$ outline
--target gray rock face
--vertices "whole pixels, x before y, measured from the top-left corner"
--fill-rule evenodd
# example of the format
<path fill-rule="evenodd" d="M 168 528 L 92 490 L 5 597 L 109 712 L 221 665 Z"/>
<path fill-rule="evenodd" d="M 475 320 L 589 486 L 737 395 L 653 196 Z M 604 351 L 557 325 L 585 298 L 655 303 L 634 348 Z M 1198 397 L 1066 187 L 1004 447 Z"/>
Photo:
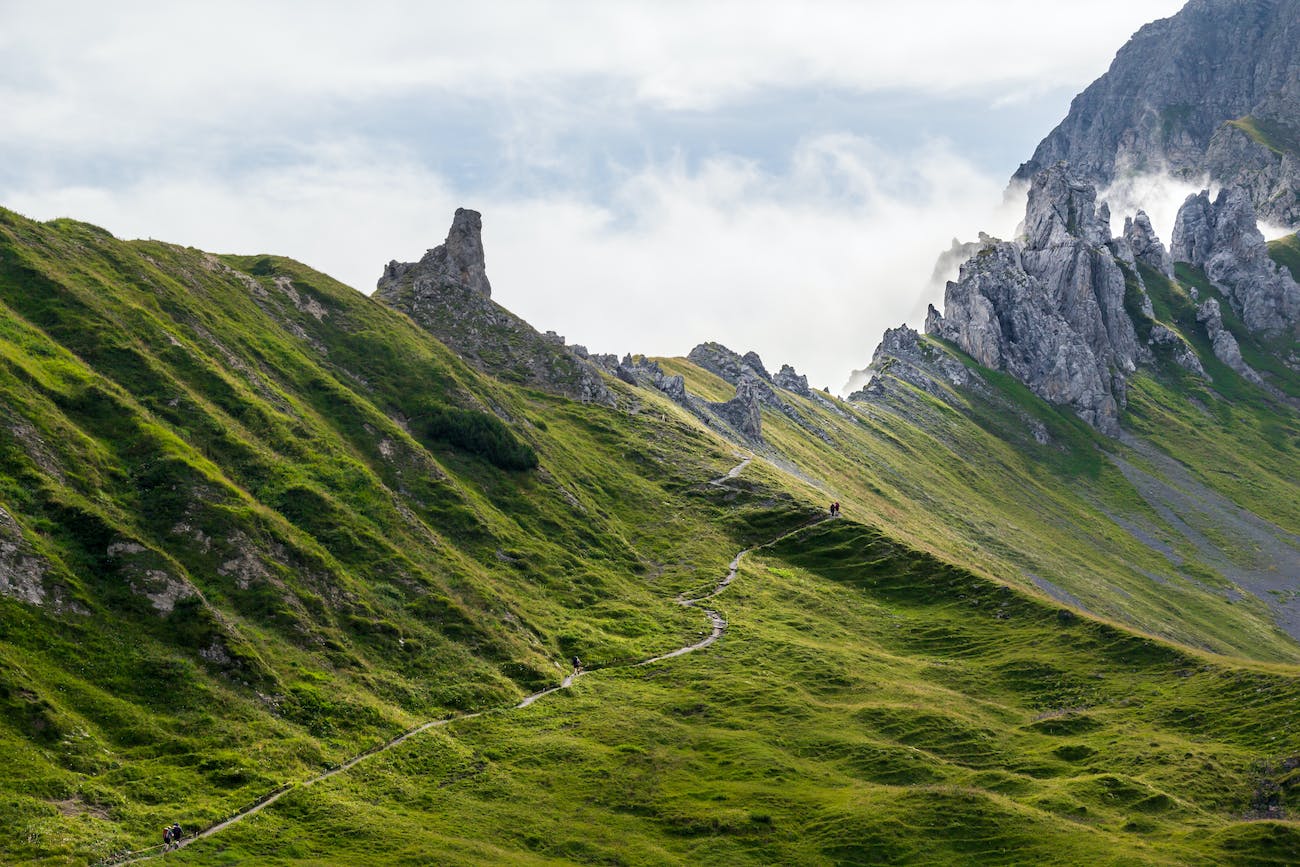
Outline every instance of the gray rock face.
<path fill-rule="evenodd" d="M 1203 366 L 1194 351 L 1180 335 L 1163 324 L 1157 322 L 1152 325 L 1150 335 L 1150 342 L 1153 347 L 1168 350 L 1175 363 L 1187 370 L 1202 377 L 1206 376 Z"/>
<path fill-rule="evenodd" d="M 787 364 L 783 364 L 779 371 L 773 378 L 773 383 L 779 387 L 806 397 L 812 395 L 808 384 L 806 375 L 798 375 L 794 368 Z"/>
<path fill-rule="evenodd" d="M 1126 378 L 1144 354 L 1124 305 L 1125 279 L 1109 248 L 1108 212 L 1095 208 L 1095 189 L 1071 176 L 1066 166 L 1057 164 L 1033 179 L 1026 214 L 1024 243 L 996 242 L 988 244 L 962 266 L 958 281 L 947 284 L 944 313 L 930 309 L 925 331 L 951 341 L 987 367 L 1007 371 L 1050 402 L 1070 406 L 1091 425 L 1111 435 L 1118 435 L 1118 415 L 1124 401 Z"/>
<path fill-rule="evenodd" d="M 1188 197 L 1177 216 L 1172 246 L 1172 258 L 1202 267 L 1212 283 L 1226 295 L 1234 311 L 1250 331 L 1263 335 L 1274 335 L 1294 331 L 1300 322 L 1300 288 L 1287 270 L 1278 266 L 1269 256 L 1266 243 L 1256 224 L 1255 215 L 1246 191 L 1235 188 L 1224 188 L 1212 203 L 1206 191 Z"/>
<path fill-rule="evenodd" d="M 615 406 L 617 402 L 595 365 L 581 352 L 564 347 L 564 338 L 553 332 L 544 334 L 490 299 L 491 288 L 486 274 L 479 212 L 458 208 L 445 243 L 429 251 L 418 263 L 388 263 L 372 297 L 402 312 L 477 367 L 490 374 L 583 401 Z"/>
<path fill-rule="evenodd" d="M 1213 352 L 1218 359 L 1248 380 L 1257 384 L 1263 383 L 1259 374 L 1245 362 L 1241 354 L 1238 342 L 1223 324 L 1221 309 L 1217 300 L 1211 297 L 1198 307 L 1196 314 L 1197 321 L 1203 324 L 1212 343 Z"/>
<path fill-rule="evenodd" d="M 713 403 L 709 406 L 729 424 L 747 438 L 758 441 L 762 439 L 760 395 L 766 384 L 754 373 L 747 371 L 740 376 L 736 386 L 736 395 L 729 401 L 722 403 Z"/>
<path fill-rule="evenodd" d="M 1170 278 L 1173 278 L 1173 261 L 1164 245 L 1157 236 L 1146 213 L 1140 209 L 1133 218 L 1126 218 L 1122 237 L 1127 243 L 1135 260 L 1144 264 Z"/>
<path fill-rule="evenodd" d="M 1297 181 L 1297 133 L 1300 129 L 1300 34 L 1300 0 L 1191 0 L 1177 15 L 1143 26 L 1119 51 L 1107 72 L 1074 99 L 1066 117 L 1039 145 L 1031 159 L 1019 168 L 1015 178 L 1026 180 L 1062 158 L 1068 160 L 1080 176 L 1102 186 L 1130 173 L 1165 171 L 1192 181 L 1208 175 L 1215 182 L 1246 187 L 1258 211 L 1272 222 L 1294 227 L 1300 217 L 1300 185 Z"/>
<path fill-rule="evenodd" d="M 44 560 L 36 555 L 25 540 L 18 524 L 8 512 L 0 507 L 0 595 L 8 596 L 33 605 L 43 605 L 47 595 L 43 580 L 49 568 Z"/>

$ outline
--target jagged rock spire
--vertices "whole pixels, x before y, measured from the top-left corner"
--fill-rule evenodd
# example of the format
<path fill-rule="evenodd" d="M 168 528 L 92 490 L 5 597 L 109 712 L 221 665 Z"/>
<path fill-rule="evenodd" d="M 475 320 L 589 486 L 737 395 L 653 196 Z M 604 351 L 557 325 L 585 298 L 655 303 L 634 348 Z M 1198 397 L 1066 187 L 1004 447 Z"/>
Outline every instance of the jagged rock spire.
<path fill-rule="evenodd" d="M 423 277 L 463 287 L 487 297 L 491 297 L 491 286 L 486 274 L 484 249 L 481 238 L 481 214 L 473 210 L 458 208 L 444 243 L 428 251 L 418 264 Z M 378 283 L 376 294 L 380 297 L 390 294 L 391 287 L 417 263 L 400 263 L 394 260 L 388 263 Z"/>
<path fill-rule="evenodd" d="M 1122 237 L 1128 244 L 1136 260 L 1171 278 L 1173 277 L 1173 261 L 1169 253 L 1154 231 L 1148 216 L 1143 210 L 1138 210 L 1134 217 L 1126 218 Z"/>
<path fill-rule="evenodd" d="M 1106 244 L 1110 242 L 1109 210 L 1096 204 L 1095 187 L 1072 176 L 1064 163 L 1055 164 L 1033 178 L 1027 204 L 1022 243 L 989 240 L 961 267 L 958 281 L 947 283 L 944 314 L 930 308 L 925 331 L 952 341 L 986 367 L 1007 371 L 1050 402 L 1071 406 L 1088 423 L 1109 434 L 1118 434 L 1118 416 L 1125 397 L 1126 374 L 1133 371 L 1143 351 L 1124 305 L 1125 278 Z"/>
<path fill-rule="evenodd" d="M 1283 333 L 1300 325 L 1300 288 L 1287 270 L 1279 267 L 1269 256 L 1267 246 L 1257 226 L 1255 212 L 1247 192 L 1230 186 L 1220 191 L 1212 203 L 1207 190 L 1188 197 L 1177 216 L 1172 243 L 1172 258 L 1202 267 L 1210 281 L 1226 295 L 1232 308 L 1251 331 L 1266 335 Z"/>

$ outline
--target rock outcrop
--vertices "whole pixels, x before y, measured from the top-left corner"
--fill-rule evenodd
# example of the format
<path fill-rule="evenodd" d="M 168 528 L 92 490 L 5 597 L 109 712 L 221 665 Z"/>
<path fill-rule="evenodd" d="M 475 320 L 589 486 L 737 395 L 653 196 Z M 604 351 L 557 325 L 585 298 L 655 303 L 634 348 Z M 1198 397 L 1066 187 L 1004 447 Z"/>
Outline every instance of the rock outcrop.
<path fill-rule="evenodd" d="M 1274 224 L 1300 226 L 1300 51 L 1300 0 L 1191 0 L 1177 15 L 1143 26 L 1117 54 L 1108 71 L 1074 99 L 1066 117 L 1038 146 L 1032 158 L 1020 167 L 1015 177 L 1025 181 L 1059 160 L 1068 160 L 1079 176 L 1102 186 L 1131 173 L 1166 172 L 1195 183 L 1207 176 L 1215 183 L 1245 187 L 1260 214 Z"/>
<path fill-rule="evenodd" d="M 552 332 L 541 334 L 528 323 L 491 300 L 481 237 L 481 215 L 475 211 L 458 208 L 446 240 L 415 263 L 389 262 L 372 297 L 404 313 L 475 366 L 495 376 L 581 400 L 613 406 L 617 402 L 594 363 L 564 346 L 564 338 Z"/>
<path fill-rule="evenodd" d="M 990 240 L 961 267 L 958 281 L 947 283 L 943 315 L 931 308 L 925 331 L 951 341 L 987 367 L 1008 372 L 1048 401 L 1070 407 L 1090 424 L 1111 435 L 1118 434 L 1119 409 L 1124 405 L 1126 377 L 1145 356 L 1125 307 L 1125 278 L 1107 244 L 1111 241 L 1108 209 L 1097 207 L 1094 186 L 1075 178 L 1064 164 L 1058 164 L 1035 176 L 1030 190 L 1022 243 Z"/>
<path fill-rule="evenodd" d="M 806 375 L 798 375 L 794 368 L 787 364 L 783 364 L 772 380 L 777 386 L 805 397 L 811 396 L 811 389 L 809 388 Z"/>
<path fill-rule="evenodd" d="M 33 551 L 16 520 L 4 509 L 0 507 L 0 595 L 8 596 L 33 605 L 42 605 L 47 597 L 44 580 L 49 565 Z"/>
<path fill-rule="evenodd" d="M 1144 264 L 1170 278 L 1174 276 L 1173 261 L 1168 251 L 1157 236 L 1146 213 L 1139 209 L 1134 217 L 1126 218 L 1122 237 L 1127 244 L 1135 260 Z"/>
<path fill-rule="evenodd" d="M 885 375 L 920 389 L 951 404 L 951 392 L 944 386 L 984 388 L 984 383 L 958 360 L 926 343 L 918 332 L 904 324 L 898 327 L 886 330 L 866 370 L 873 376 L 864 388 L 849 395 L 849 401 L 880 400 L 886 395 Z M 931 317 L 938 317 L 938 312 L 931 305 L 929 309 Z"/>
<path fill-rule="evenodd" d="M 761 398 L 764 394 L 765 383 L 753 373 L 747 371 L 740 376 L 736 386 L 736 394 L 730 401 L 709 404 L 711 409 L 746 438 L 757 441 L 762 439 L 761 414 Z"/>
<path fill-rule="evenodd" d="M 1188 197 L 1178 214 L 1172 241 L 1172 255 L 1175 260 L 1188 262 L 1204 269 L 1207 277 L 1227 298 L 1233 310 L 1251 332 L 1264 336 L 1273 336 L 1294 331 L 1300 322 L 1300 288 L 1288 270 L 1280 267 L 1271 259 L 1249 198 L 1244 190 L 1225 187 L 1212 203 L 1207 191 Z"/>
<path fill-rule="evenodd" d="M 1217 300 L 1211 297 L 1197 308 L 1196 317 L 1197 321 L 1204 325 L 1211 341 L 1214 354 L 1222 362 L 1248 380 L 1257 384 L 1263 383 L 1259 374 L 1245 362 L 1236 339 L 1223 324 L 1221 309 Z"/>

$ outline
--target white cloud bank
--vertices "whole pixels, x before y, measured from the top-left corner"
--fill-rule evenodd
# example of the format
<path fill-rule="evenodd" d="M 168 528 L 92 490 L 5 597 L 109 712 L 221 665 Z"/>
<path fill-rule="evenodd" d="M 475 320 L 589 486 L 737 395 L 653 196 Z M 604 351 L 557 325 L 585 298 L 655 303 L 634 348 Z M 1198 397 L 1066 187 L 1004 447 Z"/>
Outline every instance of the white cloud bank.
<path fill-rule="evenodd" d="M 233 183 L 225 177 L 195 177 L 182 170 L 145 177 L 125 188 L 44 187 L 11 196 L 9 207 L 40 219 L 69 215 L 102 225 L 122 237 L 152 236 L 220 252 L 288 254 L 369 293 L 388 259 L 412 260 L 443 240 L 455 206 L 482 210 L 487 263 L 495 299 L 542 329 L 554 329 L 596 351 L 684 354 L 697 342 L 719 340 L 740 351 L 755 349 L 774 367 L 791 362 L 819 386 L 839 387 L 850 369 L 864 365 L 884 329 L 923 314 L 925 302 L 941 300 L 927 283 L 936 258 L 954 236 L 971 237 L 979 229 L 1010 231 L 989 205 L 1000 201 L 1002 181 L 980 174 L 942 142 L 902 157 L 882 152 L 868 140 L 832 134 L 803 142 L 782 174 L 766 173 L 747 160 L 720 157 L 689 171 L 680 161 L 648 166 L 627 176 L 615 191 L 616 210 L 578 195 L 460 201 L 439 176 L 396 154 L 370 155 L 336 145 L 296 168 L 250 172 Z"/>
<path fill-rule="evenodd" d="M 1182 0 L 1092 0 L 1084 13 L 1075 0 L 1003 0 L 991 4 L 958 0 L 807 0 L 797 3 L 766 0 L 723 0 L 707 3 L 510 0 L 488 3 L 273 3 L 238 0 L 223 3 L 53 2 L 6 3 L 0 16 L 0 95 L 6 111 L 0 142 L 28 142 L 73 149 L 136 146 L 205 131 L 216 136 L 252 135 L 268 127 L 288 129 L 315 112 L 408 94 L 448 93 L 471 98 L 528 98 L 580 80 L 607 82 L 619 96 L 658 108 L 704 111 L 767 89 L 839 88 L 860 92 L 888 90 L 968 95 L 1004 101 L 1060 87 L 1077 87 L 1102 72 L 1114 52 L 1141 23 L 1176 12 Z"/>

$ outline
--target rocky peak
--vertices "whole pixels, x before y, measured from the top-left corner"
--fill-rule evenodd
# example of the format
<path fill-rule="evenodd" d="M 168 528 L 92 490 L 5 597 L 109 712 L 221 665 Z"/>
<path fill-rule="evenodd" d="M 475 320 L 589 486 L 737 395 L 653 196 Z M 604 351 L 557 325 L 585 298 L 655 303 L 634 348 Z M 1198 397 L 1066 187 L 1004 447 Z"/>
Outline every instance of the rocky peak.
<path fill-rule="evenodd" d="M 459 207 L 455 212 L 452 225 L 444 244 L 429 251 L 420 262 L 427 269 L 438 269 L 466 287 L 487 297 L 491 297 L 491 286 L 485 272 L 485 256 L 481 237 L 482 225 L 480 212 Z"/>
<path fill-rule="evenodd" d="M 1300 221 L 1300 65 L 1300 0 L 1193 0 L 1174 16 L 1145 25 L 1117 53 L 1108 71 L 1074 99 L 1066 116 L 1015 175 L 1024 182 L 1059 160 L 1067 159 L 1078 176 L 1103 186 L 1126 175 L 1161 172 L 1192 181 L 1208 176 L 1217 184 L 1246 185 L 1257 210 L 1272 222 L 1295 227 Z"/>
<path fill-rule="evenodd" d="M 405 274 L 417 268 L 426 281 L 459 286 L 487 297 L 491 297 L 491 286 L 486 274 L 484 249 L 481 238 L 481 213 L 459 207 L 455 212 L 452 224 L 444 243 L 427 251 L 418 263 L 400 263 L 392 260 L 386 267 L 377 287 L 376 294 L 383 298 Z"/>
<path fill-rule="evenodd" d="M 1300 288 L 1287 270 L 1278 266 L 1269 256 L 1267 246 L 1257 226 L 1255 212 L 1248 195 L 1242 188 L 1222 188 L 1212 203 L 1207 190 L 1188 197 L 1177 216 L 1172 243 L 1172 258 L 1202 267 L 1210 281 L 1222 292 L 1247 328 L 1260 335 L 1274 335 L 1294 330 L 1300 322 Z"/>
<path fill-rule="evenodd" d="M 700 367 L 718 376 L 732 385 L 737 385 L 742 376 L 747 373 L 766 382 L 771 382 L 772 378 L 765 368 L 761 359 L 755 352 L 749 351 L 742 356 L 716 341 L 696 345 L 688 355 L 688 359 Z"/>
<path fill-rule="evenodd" d="M 1096 191 L 1094 186 L 1073 176 L 1065 162 L 1059 162 L 1033 177 L 1030 188 L 1024 225 L 1025 233 L 1025 250 L 1040 250 L 1077 240 L 1096 245 L 1104 244 L 1110 240 L 1109 209 L 1104 203 L 1099 211 L 1096 202 Z"/>
<path fill-rule="evenodd" d="M 778 373 L 774 376 L 772 381 L 779 387 L 806 397 L 812 395 L 808 384 L 806 375 L 799 375 L 793 367 L 788 364 L 783 364 Z"/>
<path fill-rule="evenodd" d="M 1173 264 L 1169 253 L 1154 231 L 1148 215 L 1139 209 L 1134 217 L 1125 219 L 1123 237 L 1136 260 L 1169 277 L 1173 278 Z"/>
<path fill-rule="evenodd" d="M 951 341 L 986 367 L 1007 371 L 1048 401 L 1072 407 L 1083 419 L 1107 434 L 1118 434 L 1118 413 L 1124 402 L 1127 376 L 1144 354 L 1124 305 L 1125 278 L 1110 249 L 1109 210 L 1096 205 L 1096 188 L 1072 175 L 1067 165 L 1057 163 L 1035 177 L 1031 184 L 1022 243 L 989 240 L 960 268 L 958 281 L 946 284 L 944 313 L 930 308 L 925 332 Z M 909 351 L 914 338 L 897 330 L 887 333 L 882 348 L 894 356 Z"/>
<path fill-rule="evenodd" d="M 594 402 L 612 406 L 617 402 L 594 363 L 582 356 L 586 353 L 564 347 L 564 338 L 552 331 L 543 334 L 492 300 L 481 237 L 481 216 L 476 210 L 457 209 L 445 242 L 429 251 L 416 263 L 388 262 L 372 297 L 402 312 L 478 368 L 488 373 L 587 402 Z"/>
<path fill-rule="evenodd" d="M 759 355 L 752 350 L 745 353 L 742 359 L 743 364 L 747 366 L 763 379 L 771 382 L 772 378 L 766 369 Z"/>

